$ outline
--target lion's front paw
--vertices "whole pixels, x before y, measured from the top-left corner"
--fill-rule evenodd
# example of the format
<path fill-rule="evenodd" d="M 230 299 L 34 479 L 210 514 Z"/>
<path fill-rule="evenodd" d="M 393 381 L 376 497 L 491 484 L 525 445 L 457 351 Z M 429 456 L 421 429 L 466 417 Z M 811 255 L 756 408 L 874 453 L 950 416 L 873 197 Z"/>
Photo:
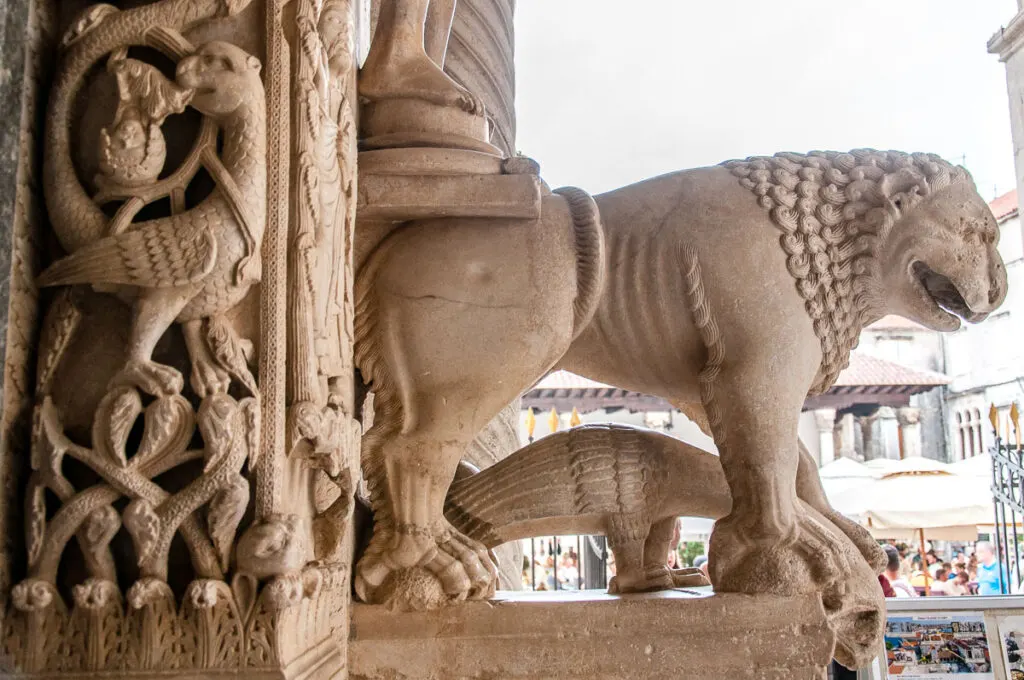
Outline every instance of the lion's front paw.
<path fill-rule="evenodd" d="M 716 592 L 732 592 L 752 594 L 768 593 L 780 596 L 790 596 L 813 592 L 821 592 L 841 582 L 850 572 L 849 563 L 836 535 L 809 514 L 798 512 L 796 520 L 779 534 L 767 536 L 762 532 L 752 533 L 751 523 L 741 518 L 728 517 L 717 523 L 711 540 L 709 570 Z"/>

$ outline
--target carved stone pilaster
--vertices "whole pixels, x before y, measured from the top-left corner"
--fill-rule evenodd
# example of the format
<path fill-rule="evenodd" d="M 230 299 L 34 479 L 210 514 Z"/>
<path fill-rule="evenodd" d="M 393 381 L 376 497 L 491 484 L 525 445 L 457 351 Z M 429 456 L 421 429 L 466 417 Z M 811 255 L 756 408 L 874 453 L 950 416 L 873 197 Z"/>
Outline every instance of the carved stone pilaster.
<path fill-rule="evenodd" d="M 15 294 L 4 310 L 17 321 L 15 353 L 6 355 L 3 449 L 0 458 L 5 483 L 18 486 L 0 493 L 0 526 L 7 541 L 14 503 L 24 507 L 23 541 L 5 545 L 0 571 L 0 673 L 6 677 L 101 677 L 140 673 L 306 678 L 344 677 L 351 544 L 350 509 L 360 427 L 354 420 L 352 352 L 352 232 L 355 203 L 355 39 L 359 18 L 356 0 L 295 1 L 287 13 L 281 0 L 162 0 L 87 7 L 59 37 L 45 33 L 56 8 L 41 0 L 28 30 L 27 64 L 1 61 L 26 73 L 0 82 L 24 90 L 1 101 L 17 102 L 19 130 L 34 130 L 34 82 L 46 57 L 53 56 L 45 136 L 20 135 L 18 189 L 3 188 L 0 197 L 15 196 Z M 311 370 L 310 388 L 290 401 L 287 366 Z M 45 273 L 35 266 L 35 230 L 54 232 Z M 49 221 L 43 219 L 36 187 L 42 185 Z M 35 286 L 51 287 L 40 309 Z M 13 466 L 20 446 L 26 474 Z M 286 422 L 286 406 L 300 406 Z"/>

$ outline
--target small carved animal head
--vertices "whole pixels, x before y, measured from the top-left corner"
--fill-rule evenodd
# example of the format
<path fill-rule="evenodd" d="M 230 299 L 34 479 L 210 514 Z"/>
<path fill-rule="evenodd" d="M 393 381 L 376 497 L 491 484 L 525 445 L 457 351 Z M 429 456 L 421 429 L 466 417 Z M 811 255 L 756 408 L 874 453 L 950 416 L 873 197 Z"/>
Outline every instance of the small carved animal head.
<path fill-rule="evenodd" d="M 880 276 L 887 313 L 899 314 L 934 330 L 953 331 L 960 327 L 961 319 L 974 323 L 980 322 L 1001 305 L 1007 293 L 1006 269 L 997 248 L 999 227 L 987 204 L 978 194 L 971 179 L 965 173 L 963 178 L 921 196 L 915 191 L 888 191 L 889 209 L 895 213 L 893 225 L 879 254 Z"/>
<path fill-rule="evenodd" d="M 230 116 L 244 103 L 256 96 L 261 97 L 263 92 L 260 77 L 260 63 L 258 59 L 230 43 L 215 41 L 204 44 L 194 55 L 182 59 L 178 64 L 176 78 L 179 85 L 195 92 L 191 104 L 202 113 L 216 118 Z"/>

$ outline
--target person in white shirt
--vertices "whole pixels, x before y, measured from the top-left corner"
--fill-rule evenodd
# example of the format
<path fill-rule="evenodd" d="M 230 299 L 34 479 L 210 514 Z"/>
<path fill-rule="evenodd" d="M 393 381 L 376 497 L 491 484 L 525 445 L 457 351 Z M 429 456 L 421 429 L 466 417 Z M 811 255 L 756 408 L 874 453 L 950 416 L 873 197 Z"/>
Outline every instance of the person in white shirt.
<path fill-rule="evenodd" d="M 888 559 L 885 575 L 896 594 L 896 598 L 909 598 L 918 596 L 917 592 L 905 578 L 900 573 L 900 558 L 898 550 L 893 545 L 884 545 L 883 548 L 887 555 Z"/>
<path fill-rule="evenodd" d="M 930 585 L 930 596 L 946 596 L 951 595 L 949 590 L 948 573 L 945 567 L 941 567 L 934 573 L 935 579 Z"/>

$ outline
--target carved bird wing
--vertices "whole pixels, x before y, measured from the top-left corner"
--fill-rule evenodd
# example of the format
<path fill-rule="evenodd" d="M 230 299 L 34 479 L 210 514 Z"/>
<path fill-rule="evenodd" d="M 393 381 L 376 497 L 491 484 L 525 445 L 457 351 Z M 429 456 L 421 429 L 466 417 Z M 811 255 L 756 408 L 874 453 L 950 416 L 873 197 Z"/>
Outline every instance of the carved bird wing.
<path fill-rule="evenodd" d="M 146 224 L 135 230 L 103 238 L 56 262 L 41 274 L 38 281 L 40 286 L 83 284 L 111 284 L 153 288 L 175 287 L 199 281 L 211 271 L 216 261 L 217 245 L 215 236 L 207 224 L 198 225 L 178 219 L 162 219 Z M 191 219 L 201 219 L 194 211 L 188 214 Z"/>

